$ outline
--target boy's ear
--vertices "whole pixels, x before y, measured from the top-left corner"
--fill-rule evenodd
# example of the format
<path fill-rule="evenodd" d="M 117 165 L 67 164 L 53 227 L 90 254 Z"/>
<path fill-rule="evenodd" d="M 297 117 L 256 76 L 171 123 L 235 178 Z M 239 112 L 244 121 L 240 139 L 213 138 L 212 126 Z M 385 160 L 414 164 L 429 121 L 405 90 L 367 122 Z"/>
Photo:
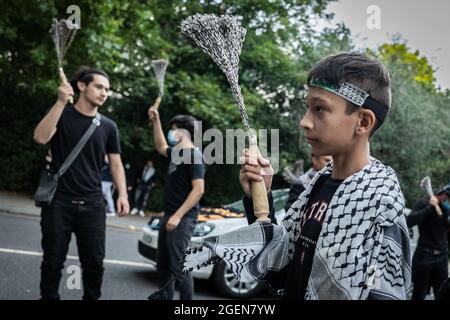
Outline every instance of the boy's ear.
<path fill-rule="evenodd" d="M 373 112 L 370 110 L 362 108 L 359 113 L 359 123 L 357 127 L 356 128 L 356 132 L 360 135 L 369 134 L 372 132 L 376 125 L 376 118 Z"/>

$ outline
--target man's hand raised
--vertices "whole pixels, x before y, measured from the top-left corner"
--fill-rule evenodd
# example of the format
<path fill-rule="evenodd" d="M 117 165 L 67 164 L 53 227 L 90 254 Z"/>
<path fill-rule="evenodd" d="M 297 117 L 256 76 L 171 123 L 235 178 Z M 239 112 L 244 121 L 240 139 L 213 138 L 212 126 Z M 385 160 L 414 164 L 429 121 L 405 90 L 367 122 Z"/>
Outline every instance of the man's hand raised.
<path fill-rule="evenodd" d="M 66 105 L 70 98 L 73 97 L 74 93 L 74 91 L 72 87 L 69 83 L 65 82 L 66 83 L 61 83 L 58 89 L 58 101 L 64 105 Z"/>

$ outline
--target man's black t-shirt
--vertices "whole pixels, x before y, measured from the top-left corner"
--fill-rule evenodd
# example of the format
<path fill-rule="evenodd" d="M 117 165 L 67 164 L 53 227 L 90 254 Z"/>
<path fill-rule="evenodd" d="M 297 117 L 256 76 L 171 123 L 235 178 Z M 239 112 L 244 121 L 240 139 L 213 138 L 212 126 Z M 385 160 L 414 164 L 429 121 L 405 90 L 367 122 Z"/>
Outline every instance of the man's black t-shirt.
<path fill-rule="evenodd" d="M 328 206 L 335 192 L 343 180 L 339 180 L 331 178 L 331 174 L 327 174 L 321 176 L 314 185 L 304 213 L 301 220 L 301 232 L 297 240 L 293 258 L 289 265 L 285 282 L 283 299 L 304 299 L 305 294 L 313 263 L 314 253 Z"/>
<path fill-rule="evenodd" d="M 79 154 L 66 172 L 59 179 L 56 195 L 81 199 L 102 199 L 101 177 L 102 167 L 104 162 L 105 154 L 121 152 L 118 129 L 114 121 L 101 114 L 100 125 L 96 129 Z M 64 161 L 87 130 L 95 117 L 87 116 L 80 113 L 72 106 L 66 106 L 57 124 L 57 131 L 51 140 L 52 160 L 52 164 L 57 171 Z"/>
<path fill-rule="evenodd" d="M 448 245 L 447 234 L 450 227 L 450 214 L 440 205 L 444 216 L 439 216 L 434 207 L 428 204 L 429 198 L 417 201 L 411 212 L 406 219 L 408 228 L 418 224 L 419 233 L 418 247 L 422 247 L 433 250 L 444 251 L 448 251 Z"/>
<path fill-rule="evenodd" d="M 166 217 L 171 216 L 184 202 L 192 190 L 192 180 L 197 179 L 204 179 L 205 173 L 205 166 L 201 152 L 196 148 L 175 149 L 168 147 L 167 152 L 170 161 L 168 175 L 165 183 L 164 200 L 164 213 Z M 186 213 L 185 217 L 197 218 L 199 210 L 199 205 L 198 203 Z M 172 149 L 175 152 L 179 151 L 177 159 L 172 159 Z"/>

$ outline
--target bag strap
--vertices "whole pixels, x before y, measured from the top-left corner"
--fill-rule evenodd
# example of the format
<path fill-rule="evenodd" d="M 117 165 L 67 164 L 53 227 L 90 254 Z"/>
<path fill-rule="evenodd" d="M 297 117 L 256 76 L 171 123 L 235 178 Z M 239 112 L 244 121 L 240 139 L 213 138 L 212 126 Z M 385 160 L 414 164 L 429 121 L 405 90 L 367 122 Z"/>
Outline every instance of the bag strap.
<path fill-rule="evenodd" d="M 61 166 L 58 172 L 58 177 L 62 176 L 70 166 L 78 155 L 88 140 L 92 135 L 97 127 L 100 126 L 100 122 L 101 116 L 99 113 L 97 113 L 90 126 L 79 141 Z"/>

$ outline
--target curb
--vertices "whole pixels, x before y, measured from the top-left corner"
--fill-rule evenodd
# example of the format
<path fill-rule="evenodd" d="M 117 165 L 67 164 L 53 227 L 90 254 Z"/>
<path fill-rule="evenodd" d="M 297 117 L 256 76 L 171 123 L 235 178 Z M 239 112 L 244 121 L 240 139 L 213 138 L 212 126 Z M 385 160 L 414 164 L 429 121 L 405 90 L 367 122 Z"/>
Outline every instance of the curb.
<path fill-rule="evenodd" d="M 14 206 L 6 205 L 0 205 L 0 211 L 3 211 L 10 214 L 15 214 L 25 216 L 29 216 L 40 217 L 40 213 L 36 213 L 36 209 L 28 208 L 23 208 Z M 135 232 L 141 232 L 143 229 L 143 227 L 129 224 L 127 224 L 129 225 L 112 223 L 107 221 L 106 224 L 107 227 L 117 229 L 130 231 Z"/>
<path fill-rule="evenodd" d="M 0 210 L 5 212 L 24 215 L 41 216 L 34 211 L 36 211 L 35 209 L 27 208 L 22 208 L 14 206 L 6 205 L 0 205 Z"/>

